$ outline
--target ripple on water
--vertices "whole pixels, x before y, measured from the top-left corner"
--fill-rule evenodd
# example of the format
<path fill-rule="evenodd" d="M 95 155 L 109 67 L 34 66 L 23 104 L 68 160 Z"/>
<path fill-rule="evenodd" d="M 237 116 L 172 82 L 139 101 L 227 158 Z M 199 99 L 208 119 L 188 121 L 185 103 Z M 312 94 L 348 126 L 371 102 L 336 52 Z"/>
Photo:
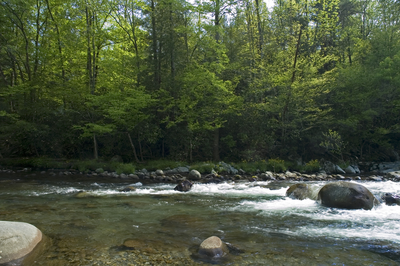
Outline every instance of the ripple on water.
<path fill-rule="evenodd" d="M 19 184 L 0 190 L 0 212 L 10 220 L 27 221 L 37 226 L 54 240 L 54 246 L 38 261 L 37 265 L 144 265 L 148 263 L 152 265 L 197 265 L 202 262 L 191 257 L 201 241 L 214 234 L 242 249 L 243 253 L 230 256 L 228 260 L 215 262 L 224 265 L 366 265 L 397 265 L 399 264 L 375 252 L 387 254 L 377 248 L 389 250 L 392 257 L 400 262 L 400 255 L 393 255 L 400 246 L 400 207 L 383 205 L 370 211 L 360 210 L 343 210 L 326 208 L 311 200 L 293 200 L 284 196 L 290 183 L 270 182 L 203 184 L 195 184 L 190 192 L 185 193 L 174 191 L 174 184 L 138 185 L 136 190 L 131 192 L 119 192 L 122 187 L 135 184 L 121 183 L 68 182 L 57 184 L 53 180 L 52 184 L 40 183 Z M 391 182 L 363 182 L 374 193 L 382 191 L 396 193 L 400 190 L 400 184 Z M 79 191 L 84 191 L 93 196 L 80 198 L 73 197 Z M 125 243 L 131 245 L 128 250 L 119 248 Z M 316 186 L 322 186 L 325 182 L 316 182 Z"/>

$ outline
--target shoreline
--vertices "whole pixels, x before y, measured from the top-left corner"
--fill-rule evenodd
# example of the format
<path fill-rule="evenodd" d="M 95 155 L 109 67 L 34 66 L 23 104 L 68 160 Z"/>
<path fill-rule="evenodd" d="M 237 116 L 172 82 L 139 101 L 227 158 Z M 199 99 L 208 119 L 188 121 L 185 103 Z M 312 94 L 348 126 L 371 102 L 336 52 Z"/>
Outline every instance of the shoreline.
<path fill-rule="evenodd" d="M 33 170 L 29 168 L 24 168 L 14 169 L 0 166 L 0 174 L 4 174 L 15 175 L 19 178 L 54 178 L 55 180 L 60 178 L 77 179 L 76 181 L 82 181 L 88 179 L 94 179 L 108 181 L 131 182 L 141 182 L 145 184 L 158 183 L 179 183 L 186 180 L 196 183 L 220 183 L 229 181 L 240 182 L 273 181 L 296 181 L 300 182 L 317 181 L 387 181 L 400 182 L 400 172 L 396 171 L 384 173 L 374 173 L 374 172 L 355 174 L 328 174 L 323 171 L 312 174 L 307 174 L 294 171 L 288 171 L 280 173 L 275 173 L 268 171 L 255 174 L 240 173 L 236 174 L 202 174 L 196 177 L 191 176 L 189 172 L 175 173 L 168 173 L 169 170 L 164 171 L 160 170 L 149 172 L 136 171 L 135 173 L 127 174 L 118 174 L 115 172 L 110 172 L 104 171 L 100 173 L 93 171 L 89 171 L 85 173 L 72 169 L 61 169 Z"/>

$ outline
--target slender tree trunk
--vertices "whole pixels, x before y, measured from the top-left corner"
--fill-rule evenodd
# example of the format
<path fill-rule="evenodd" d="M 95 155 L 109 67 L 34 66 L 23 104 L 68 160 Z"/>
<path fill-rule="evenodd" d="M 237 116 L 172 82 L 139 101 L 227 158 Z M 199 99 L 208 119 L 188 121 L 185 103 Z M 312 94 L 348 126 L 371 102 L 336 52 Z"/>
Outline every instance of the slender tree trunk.
<path fill-rule="evenodd" d="M 93 68 L 92 63 L 92 56 L 91 41 L 92 27 L 91 23 L 92 23 L 91 13 L 88 6 L 86 8 L 86 21 L 87 33 L 86 31 L 87 37 L 87 41 L 86 39 L 87 45 L 87 73 L 88 75 L 87 80 L 88 84 L 88 88 L 91 94 L 94 94 L 92 79 L 93 74 L 92 72 Z"/>
<path fill-rule="evenodd" d="M 296 77 L 296 73 L 297 61 L 300 49 L 300 45 L 302 32 L 302 29 L 300 28 L 297 42 L 293 65 L 293 70 L 292 74 L 291 81 L 284 108 L 282 114 L 282 140 L 285 141 L 286 135 L 286 122 L 289 106 L 290 101 L 292 92 L 292 88 L 291 88 L 294 82 Z"/>
<path fill-rule="evenodd" d="M 190 138 L 189 145 L 189 159 L 191 163 L 193 160 L 193 148 L 192 141 Z"/>
<path fill-rule="evenodd" d="M 220 0 L 216 0 L 215 5 L 215 9 L 214 24 L 216 31 L 215 35 L 215 39 L 216 43 L 219 43 L 220 41 L 219 27 L 220 15 Z M 213 133 L 214 134 L 213 145 L 213 160 L 217 162 L 218 161 L 220 161 L 219 148 L 219 133 L 220 129 L 218 128 L 216 128 Z"/>
<path fill-rule="evenodd" d="M 158 63 L 157 39 L 157 34 L 156 36 L 157 31 L 156 30 L 155 5 L 154 0 L 151 0 L 151 14 L 152 34 L 152 43 L 153 55 L 154 75 L 154 89 L 156 89 L 158 88 L 159 80 Z"/>
<path fill-rule="evenodd" d="M 263 32 L 262 28 L 260 15 L 259 0 L 255 0 L 256 4 L 257 25 L 258 29 L 259 37 L 259 51 L 260 57 L 262 60 L 263 56 Z"/>
<path fill-rule="evenodd" d="M 213 134 L 214 134 L 213 151 L 213 161 L 217 162 L 220 161 L 219 146 L 220 129 L 218 128 L 214 130 Z"/>
<path fill-rule="evenodd" d="M 172 87 L 174 87 L 175 73 L 175 63 L 174 48 L 175 48 L 174 41 L 174 37 L 173 18 L 172 7 L 170 3 L 170 6 L 170 46 L 170 70 L 172 81 Z"/>
<path fill-rule="evenodd" d="M 61 37 L 59 28 L 57 23 L 54 18 L 50 5 L 48 0 L 46 0 L 47 8 L 49 12 L 51 20 L 52 20 L 55 26 L 56 31 L 57 35 L 58 48 L 60 57 L 60 64 L 62 75 L 63 82 L 65 82 L 65 74 L 64 61 L 64 57 L 62 49 Z"/>
<path fill-rule="evenodd" d="M 143 163 L 143 158 L 142 147 L 140 139 L 140 138 L 139 134 L 138 137 L 139 149 L 141 160 Z"/>
<path fill-rule="evenodd" d="M 163 138 L 162 143 L 162 158 L 166 157 L 165 156 L 165 142 Z"/>
<path fill-rule="evenodd" d="M 138 159 L 135 147 L 132 140 L 129 131 L 127 134 L 132 148 L 134 155 L 135 160 L 138 164 L 139 163 L 139 159 Z"/>
<path fill-rule="evenodd" d="M 93 134 L 94 150 L 94 157 L 97 161 L 98 157 L 98 148 L 96 136 L 97 135 Z"/>

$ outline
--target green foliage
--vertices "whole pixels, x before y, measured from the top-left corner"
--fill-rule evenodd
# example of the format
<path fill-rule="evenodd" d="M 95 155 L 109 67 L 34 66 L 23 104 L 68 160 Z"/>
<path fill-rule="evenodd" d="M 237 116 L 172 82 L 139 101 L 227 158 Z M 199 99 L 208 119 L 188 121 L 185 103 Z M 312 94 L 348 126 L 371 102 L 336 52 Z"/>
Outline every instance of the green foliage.
<path fill-rule="evenodd" d="M 311 173 L 315 173 L 319 171 L 320 169 L 320 162 L 316 159 L 314 160 L 312 160 L 306 163 L 303 169 L 304 169 L 305 172 Z"/>
<path fill-rule="evenodd" d="M 69 169 L 70 165 L 70 163 L 62 160 L 57 160 L 43 157 L 39 157 L 37 158 L 31 158 L 5 159 L 1 159 L 0 162 L 3 166 L 14 167 L 18 167 L 31 168 L 36 170 L 53 169 Z"/>
<path fill-rule="evenodd" d="M 267 161 L 263 160 L 250 162 L 244 161 L 237 163 L 231 164 L 238 169 L 242 169 L 246 172 L 249 173 L 253 173 L 269 171 L 276 172 L 283 172 L 287 169 L 285 161 L 280 159 L 270 159 Z"/>
<path fill-rule="evenodd" d="M 142 169 L 144 168 L 148 170 L 149 171 L 154 171 L 159 169 L 164 170 L 168 168 L 171 169 L 178 167 L 185 166 L 187 166 L 188 165 L 184 162 L 175 161 L 171 160 L 162 159 L 160 160 L 154 160 L 148 161 L 144 163 L 138 164 L 136 166 L 137 169 Z"/>
<path fill-rule="evenodd" d="M 267 168 L 269 171 L 278 172 L 282 172 L 286 171 L 287 168 L 285 164 L 285 161 L 281 159 L 275 158 L 277 159 L 269 159 L 268 161 Z"/>
<path fill-rule="evenodd" d="M 281 171 L 289 165 L 279 162 L 261 163 L 263 158 L 316 158 L 321 155 L 321 147 L 338 160 L 368 159 L 391 160 L 391 154 L 400 150 L 400 74 L 400 35 L 398 30 L 400 11 L 397 1 L 277 1 L 270 11 L 263 1 L 199 1 L 189 4 L 184 1 L 55 1 L 11 0 L 0 3 L 0 157 L 109 158 L 118 153 L 127 161 L 140 161 L 166 158 L 182 161 L 202 161 L 223 159 L 233 161 L 247 160 L 249 171 L 264 170 Z M 75 166 L 83 170 L 89 170 L 102 163 L 94 162 Z M 27 164 L 43 167 L 51 163 L 41 159 Z M 181 163 L 156 163 L 155 168 L 173 167 Z M 327 132 L 320 136 L 315 132 Z"/>
<path fill-rule="evenodd" d="M 190 169 L 194 169 L 198 171 L 202 174 L 210 174 L 213 169 L 216 168 L 215 165 L 215 164 L 208 162 L 199 162 L 190 165 Z"/>
<path fill-rule="evenodd" d="M 345 146 L 345 143 L 343 142 L 341 137 L 339 133 L 335 131 L 331 130 L 330 130 L 326 133 L 322 134 L 324 138 L 322 142 L 321 141 L 320 146 L 324 148 L 329 152 L 341 157 L 342 161 L 343 159 L 343 153 L 342 153 Z"/>
<path fill-rule="evenodd" d="M 126 164 L 120 163 L 115 170 L 117 173 L 118 174 L 124 173 L 125 174 L 130 174 L 135 172 L 135 166 L 132 164 Z"/>

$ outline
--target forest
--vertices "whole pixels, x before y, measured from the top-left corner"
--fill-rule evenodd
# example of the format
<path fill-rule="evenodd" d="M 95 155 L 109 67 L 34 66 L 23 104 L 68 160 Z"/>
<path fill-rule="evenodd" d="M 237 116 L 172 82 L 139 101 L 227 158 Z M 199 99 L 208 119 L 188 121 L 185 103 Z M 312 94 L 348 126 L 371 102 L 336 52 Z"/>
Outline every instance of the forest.
<path fill-rule="evenodd" d="M 272 158 L 306 162 L 321 158 L 336 161 L 393 161 L 399 159 L 400 137 L 400 1 L 391 0 L 277 0 L 271 8 L 259 0 L 0 0 L 0 158 L 36 157 L 107 160 L 118 154 L 126 162 L 136 162 L 164 158 L 189 162 L 202 161 L 257 161 Z"/>

